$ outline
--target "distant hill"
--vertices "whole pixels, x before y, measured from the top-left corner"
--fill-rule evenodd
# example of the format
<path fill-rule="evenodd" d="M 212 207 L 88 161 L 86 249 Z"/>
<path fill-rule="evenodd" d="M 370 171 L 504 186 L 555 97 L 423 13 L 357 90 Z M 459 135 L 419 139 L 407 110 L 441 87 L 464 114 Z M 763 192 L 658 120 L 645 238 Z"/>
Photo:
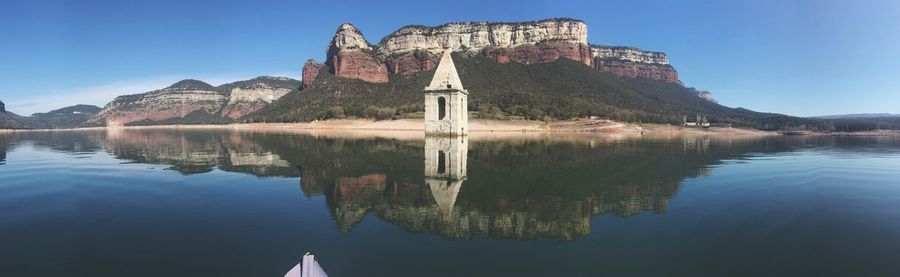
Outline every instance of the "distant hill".
<path fill-rule="evenodd" d="M 29 128 L 57 129 L 60 128 L 73 128 L 85 122 L 100 111 L 102 108 L 92 105 L 76 105 L 55 110 L 45 113 L 36 113 L 31 116 L 35 123 L 30 124 Z"/>
<path fill-rule="evenodd" d="M 265 106 L 302 85 L 300 81 L 291 78 L 262 76 L 253 79 L 225 84 L 216 87 L 202 81 L 189 79 L 180 81 L 166 88 L 138 94 L 120 96 L 109 103 L 96 115 L 80 126 L 82 127 L 103 126 L 176 124 L 214 124 L 229 123 L 236 119 Z"/>
<path fill-rule="evenodd" d="M 48 112 L 44 113 L 36 113 L 31 116 L 21 116 L 5 110 L 0 108 L 0 128 L 9 129 L 52 129 L 73 128 L 83 123 L 100 111 L 100 107 L 89 105 L 77 105 L 66 107 Z"/>
<path fill-rule="evenodd" d="M 880 113 L 864 113 L 862 114 L 852 114 L 838 115 L 816 116 L 809 118 L 824 119 L 853 119 L 876 118 L 881 118 L 900 117 L 900 114 Z"/>
<path fill-rule="evenodd" d="M 24 124 L 19 121 L 19 116 L 10 112 L 6 111 L 4 102 L 0 101 L 0 129 L 20 129 L 24 128 Z"/>

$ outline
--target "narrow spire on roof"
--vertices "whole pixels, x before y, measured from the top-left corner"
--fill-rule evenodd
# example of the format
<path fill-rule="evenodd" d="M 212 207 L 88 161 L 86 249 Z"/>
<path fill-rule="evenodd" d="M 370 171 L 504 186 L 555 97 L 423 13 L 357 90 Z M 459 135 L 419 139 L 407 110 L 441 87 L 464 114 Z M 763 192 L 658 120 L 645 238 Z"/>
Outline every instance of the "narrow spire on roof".
<path fill-rule="evenodd" d="M 444 53 L 437 68 L 434 76 L 430 84 L 425 90 L 439 90 L 454 89 L 464 91 L 464 89 L 459 78 L 457 71 L 451 56 L 451 50 L 447 49 Z"/>

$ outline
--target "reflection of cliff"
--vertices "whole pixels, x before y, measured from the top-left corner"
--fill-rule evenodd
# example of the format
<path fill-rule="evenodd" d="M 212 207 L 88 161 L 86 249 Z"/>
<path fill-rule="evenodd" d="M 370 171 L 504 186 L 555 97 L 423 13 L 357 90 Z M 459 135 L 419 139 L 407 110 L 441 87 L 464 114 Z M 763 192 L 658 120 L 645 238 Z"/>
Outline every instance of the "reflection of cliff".
<path fill-rule="evenodd" d="M 296 170 L 278 155 L 264 149 L 259 145 L 241 135 L 233 133 L 210 131 L 195 132 L 187 131 L 150 130 L 112 130 L 107 135 L 105 149 L 118 158 L 131 160 L 135 162 L 172 165 L 170 169 L 179 171 L 184 174 L 192 174 L 209 172 L 216 168 L 228 171 L 249 173 L 259 176 L 284 175 L 296 175 Z"/>
<path fill-rule="evenodd" d="M 470 141 L 445 138 L 422 141 L 409 141 L 381 138 L 363 139 L 318 138 L 292 134 L 263 134 L 208 130 L 197 131 L 153 129 L 136 130 L 65 132 L 25 132 L 0 134 L 0 154 L 15 151 L 20 144 L 51 148 L 61 152 L 78 153 L 106 152 L 119 159 L 134 162 L 171 165 L 172 169 L 188 174 L 218 170 L 264 176 L 300 177 L 299 186 L 307 197 L 323 196 L 339 228 L 349 231 L 368 214 L 412 232 L 427 232 L 454 239 L 481 237 L 504 239 L 523 239 L 546 238 L 569 240 L 590 233 L 592 215 L 604 214 L 625 217 L 640 213 L 665 213 L 684 179 L 713 174 L 713 169 L 722 159 L 739 159 L 755 152 L 774 152 L 791 151 L 794 145 L 835 145 L 834 140 L 851 138 L 811 137 L 779 137 L 756 140 L 722 140 L 698 138 L 674 138 L 667 140 L 622 140 L 607 142 L 590 139 L 555 140 Z M 863 143 L 870 138 L 852 138 Z M 878 142 L 895 147 L 897 143 Z M 840 142 L 841 147 L 853 144 Z"/>
<path fill-rule="evenodd" d="M 4 165 L 6 160 L 7 146 L 9 144 L 8 139 L 6 136 L 0 135 L 0 165 Z M 0 106 L 1 109 L 3 107 L 2 106 Z M 2 105 L 2 103 L 0 103 L 0 105 Z"/>
<path fill-rule="evenodd" d="M 687 159 L 682 144 L 662 143 L 665 149 L 652 149 L 656 144 L 617 144 L 601 146 L 603 152 L 585 153 L 583 146 L 530 141 L 515 143 L 478 142 L 471 152 L 466 138 L 426 138 L 423 158 L 424 178 L 418 181 L 408 173 L 386 174 L 367 172 L 335 178 L 330 182 L 315 177 L 314 169 L 305 166 L 303 190 L 308 195 L 324 192 L 335 220 L 341 229 L 350 230 L 367 215 L 371 214 L 411 231 L 435 233 L 448 238 L 463 239 L 481 236 L 506 239 L 533 239 L 542 237 L 568 240 L 590 233 L 590 215 L 609 213 L 621 216 L 627 216 L 647 211 L 662 213 L 666 211 L 669 199 L 677 192 L 679 182 L 686 177 L 696 176 L 701 169 L 715 160 L 704 152 L 690 152 Z M 316 188 L 327 184 L 334 184 L 331 189 Z M 364 154 L 357 159 L 367 159 Z M 314 180 L 315 184 L 305 181 Z"/>

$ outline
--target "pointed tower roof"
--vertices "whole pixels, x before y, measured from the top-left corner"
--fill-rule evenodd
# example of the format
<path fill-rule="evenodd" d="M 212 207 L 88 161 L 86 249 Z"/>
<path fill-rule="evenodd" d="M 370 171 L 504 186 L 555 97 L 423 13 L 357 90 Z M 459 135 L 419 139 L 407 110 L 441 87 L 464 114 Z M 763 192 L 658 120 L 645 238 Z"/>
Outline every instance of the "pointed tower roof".
<path fill-rule="evenodd" d="M 429 86 L 424 90 L 438 90 L 457 89 L 455 90 L 465 91 L 460 80 L 455 66 L 451 56 L 451 50 L 446 50 L 443 55 L 437 68 L 434 76 Z"/>
<path fill-rule="evenodd" d="M 463 183 L 463 180 L 440 179 L 426 179 L 434 199 L 440 211 L 444 212 L 447 215 L 451 215 L 461 187 Z"/>

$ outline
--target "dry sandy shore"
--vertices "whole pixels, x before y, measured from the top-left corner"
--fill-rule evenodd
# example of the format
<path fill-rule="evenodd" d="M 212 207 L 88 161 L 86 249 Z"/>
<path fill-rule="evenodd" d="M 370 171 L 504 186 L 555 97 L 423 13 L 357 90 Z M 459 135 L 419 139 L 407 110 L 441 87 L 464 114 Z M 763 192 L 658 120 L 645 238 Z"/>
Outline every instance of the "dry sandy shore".
<path fill-rule="evenodd" d="M 505 121 L 473 119 L 469 121 L 470 137 L 477 138 L 489 137 L 494 138 L 585 136 L 626 137 L 650 135 L 666 137 L 688 135 L 735 137 L 751 137 L 781 135 L 779 133 L 737 128 L 693 128 L 656 124 L 633 124 L 604 120 L 593 120 L 585 119 L 547 123 L 539 121 L 527 121 L 523 120 Z M 424 137 L 424 122 L 420 119 L 408 119 L 377 121 L 358 119 L 332 120 L 303 123 L 268 123 L 213 125 L 185 125 L 139 126 L 122 127 L 108 130 L 155 129 L 170 129 L 197 130 L 206 129 L 229 130 L 247 132 L 302 133 L 325 136 L 360 137 L 382 136 L 400 138 L 415 138 Z M 66 129 L 69 130 L 107 130 L 102 128 Z M 10 130 L 0 130 L 0 132 L 22 132 Z M 29 132 L 46 130 L 23 130 Z"/>

